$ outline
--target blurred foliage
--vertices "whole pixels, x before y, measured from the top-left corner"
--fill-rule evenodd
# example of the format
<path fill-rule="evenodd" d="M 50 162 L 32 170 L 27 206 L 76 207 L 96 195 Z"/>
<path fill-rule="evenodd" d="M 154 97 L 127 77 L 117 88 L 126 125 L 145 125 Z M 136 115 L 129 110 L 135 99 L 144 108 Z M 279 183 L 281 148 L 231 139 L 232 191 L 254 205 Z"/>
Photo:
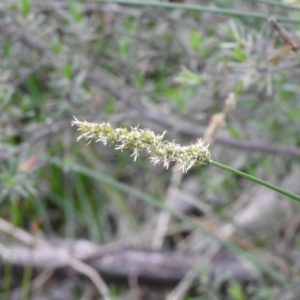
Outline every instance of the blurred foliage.
<path fill-rule="evenodd" d="M 141 155 L 134 164 L 128 151 L 120 152 L 93 142 L 88 147 L 84 141 L 76 142 L 77 134 L 71 124 L 73 116 L 95 122 L 107 121 L 115 125 L 148 127 L 159 133 L 168 130 L 167 137 L 183 144 L 189 144 L 195 140 L 195 131 L 203 134 L 212 115 L 222 110 L 225 99 L 230 92 L 236 91 L 239 99 L 236 109 L 229 114 L 227 122 L 218 135 L 224 139 L 268 144 L 272 147 L 283 146 L 300 149 L 299 63 L 296 54 L 285 44 L 267 21 L 248 18 L 233 18 L 219 14 L 138 6 L 124 6 L 112 3 L 77 1 L 2 0 L 0 4 L 0 148 L 0 216 L 18 226 L 30 231 L 35 221 L 45 235 L 69 238 L 83 238 L 103 243 L 115 241 L 140 233 L 140 245 L 150 246 L 152 236 L 142 233 L 153 226 L 158 209 L 153 202 L 163 204 L 170 181 L 170 172 L 159 166 L 153 166 Z M 226 146 L 218 141 L 211 146 L 213 157 L 219 161 L 275 183 L 281 183 L 287 174 L 299 174 L 299 156 L 281 155 Z M 232 217 L 231 212 L 238 196 L 249 191 L 253 184 L 211 168 L 198 167 L 185 176 L 184 181 L 194 177 L 198 183 L 195 195 L 212 208 L 215 218 L 225 220 Z M 231 283 L 227 289 L 231 299 L 276 299 L 282 299 L 285 288 L 268 278 L 245 289 L 238 283 Z M 284 16 L 292 19 L 299 18 L 299 12 L 254 1 L 203 1 L 202 4 Z M 198 296 L 185 299 L 222 299 L 219 287 L 212 285 L 209 290 L 199 286 Z M 111 294 L 124 300 L 127 290 L 111 287 Z M 261 247 L 272 251 L 276 240 L 269 240 Z M 293 34 L 298 30 L 300 24 L 286 25 Z M 74 299 L 79 299 L 80 292 L 74 288 Z"/>

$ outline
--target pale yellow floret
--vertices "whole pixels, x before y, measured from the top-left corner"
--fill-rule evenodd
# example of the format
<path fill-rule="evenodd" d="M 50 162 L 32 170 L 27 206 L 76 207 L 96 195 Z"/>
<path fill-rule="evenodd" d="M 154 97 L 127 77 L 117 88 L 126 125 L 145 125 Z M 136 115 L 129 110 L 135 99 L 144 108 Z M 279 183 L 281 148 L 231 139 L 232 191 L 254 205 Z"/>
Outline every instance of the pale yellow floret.
<path fill-rule="evenodd" d="M 175 143 L 176 142 L 162 141 L 165 134 L 165 132 L 161 135 L 157 135 L 152 131 L 148 129 L 140 129 L 139 126 L 131 127 L 131 130 L 120 128 L 113 129 L 109 123 L 103 123 L 99 124 L 79 121 L 74 116 L 74 121 L 72 121 L 72 126 L 76 125 L 81 133 L 77 140 L 83 139 L 90 140 L 95 139 L 97 143 L 99 141 L 105 145 L 110 144 L 116 144 L 115 149 L 121 150 L 126 149 L 133 149 L 133 154 L 132 155 L 135 162 L 139 155 L 139 151 L 144 149 L 149 153 L 151 163 L 156 164 L 163 162 L 164 167 L 168 168 L 171 162 L 179 164 L 181 169 L 186 172 L 193 166 L 208 164 L 212 162 L 210 153 L 208 149 L 208 145 L 204 146 L 199 138 L 195 144 L 187 146 L 181 146 Z"/>

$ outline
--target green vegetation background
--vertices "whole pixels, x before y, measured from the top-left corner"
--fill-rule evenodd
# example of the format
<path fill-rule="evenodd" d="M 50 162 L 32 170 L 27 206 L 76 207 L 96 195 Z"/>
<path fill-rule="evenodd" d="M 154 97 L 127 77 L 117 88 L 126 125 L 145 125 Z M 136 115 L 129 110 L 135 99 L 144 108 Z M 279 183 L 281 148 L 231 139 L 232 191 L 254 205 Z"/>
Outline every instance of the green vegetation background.
<path fill-rule="evenodd" d="M 139 126 L 149 128 L 160 134 L 167 129 L 167 138 L 183 144 L 192 143 L 205 132 L 212 115 L 221 111 L 229 92 L 238 93 L 237 107 L 230 114 L 210 148 L 216 160 L 283 187 L 286 177 L 299 177 L 300 119 L 300 93 L 298 56 L 282 40 L 267 19 L 270 14 L 280 15 L 288 23 L 282 23 L 294 36 L 300 28 L 300 13 L 298 8 L 290 9 L 276 5 L 267 5 L 258 1 L 201 1 L 202 7 L 213 8 L 213 12 L 193 9 L 177 9 L 147 6 L 147 0 L 137 6 L 85 1 L 69 1 L 46 2 L 25 0 L 19 1 L 5 0 L 0 5 L 0 209 L 0 217 L 30 232 L 36 223 L 45 236 L 57 236 L 62 238 L 85 239 L 104 244 L 137 234 L 150 227 L 156 214 L 162 209 L 170 181 L 171 171 L 150 164 L 146 155 L 141 155 L 134 164 L 128 151 L 120 152 L 99 143 L 76 142 L 78 134 L 71 124 L 73 117 L 94 122 L 109 122 L 116 126 Z M 183 178 L 194 178 L 198 184 L 196 194 L 212 208 L 214 217 L 226 222 L 233 217 L 231 212 L 239 196 L 251 193 L 254 184 L 211 167 L 197 167 Z M 229 288 L 232 299 L 270 299 L 286 289 L 275 280 L 268 278 L 254 287 L 255 292 L 249 292 L 247 298 L 238 284 L 234 284 Z M 197 299 L 222 299 L 216 286 L 209 291 L 199 289 Z M 275 239 L 261 240 L 253 234 L 252 239 L 257 246 L 272 251 L 276 243 Z M 123 289 L 115 289 L 115 296 L 122 297 Z M 145 246 L 149 245 L 150 236 L 143 236 Z M 230 12 L 244 12 L 245 15 L 230 16 Z M 250 12 L 258 13 L 266 17 L 252 17 Z M 167 245 L 166 249 L 176 249 L 176 245 Z M 299 252 L 297 242 L 292 251 Z M 290 280 L 283 274 L 284 283 Z"/>

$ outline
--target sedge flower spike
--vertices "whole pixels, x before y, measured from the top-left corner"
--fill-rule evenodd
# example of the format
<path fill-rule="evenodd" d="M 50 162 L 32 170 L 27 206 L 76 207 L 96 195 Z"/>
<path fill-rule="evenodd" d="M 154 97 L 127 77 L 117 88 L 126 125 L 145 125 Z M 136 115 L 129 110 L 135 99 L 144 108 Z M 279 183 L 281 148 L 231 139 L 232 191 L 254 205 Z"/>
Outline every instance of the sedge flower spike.
<path fill-rule="evenodd" d="M 174 162 L 179 164 L 183 172 L 187 172 L 192 166 L 196 166 L 209 164 L 243 177 L 256 183 L 262 185 L 300 202 L 300 196 L 276 186 L 270 183 L 235 169 L 212 160 L 208 147 L 203 145 L 200 139 L 196 144 L 192 144 L 188 146 L 181 146 L 175 142 L 163 141 L 163 139 L 165 132 L 161 135 L 155 135 L 154 132 L 148 129 L 141 129 L 137 126 L 128 130 L 124 128 L 119 128 L 113 129 L 110 124 L 106 123 L 99 124 L 79 121 L 74 116 L 74 121 L 72 121 L 72 126 L 76 125 L 81 133 L 77 140 L 83 139 L 90 140 L 95 139 L 97 143 L 99 141 L 105 145 L 110 144 L 116 144 L 116 149 L 132 149 L 134 160 L 137 159 L 140 150 L 146 150 L 150 156 L 150 161 L 154 164 L 163 163 L 164 167 L 168 168 L 170 163 Z"/>
<path fill-rule="evenodd" d="M 106 123 L 96 124 L 98 123 L 81 122 L 74 117 L 74 121 L 72 121 L 72 126 L 76 125 L 81 133 L 77 140 L 83 139 L 90 140 L 94 139 L 101 142 L 105 145 L 110 144 L 116 144 L 116 149 L 122 150 L 125 149 L 133 149 L 133 154 L 132 155 L 135 161 L 139 155 L 139 151 L 144 150 L 150 154 L 150 161 L 154 164 L 163 163 L 164 167 L 168 168 L 171 162 L 178 163 L 183 171 L 186 172 L 193 166 L 205 165 L 211 163 L 212 163 L 211 156 L 207 146 L 203 145 L 200 139 L 194 144 L 187 146 L 181 146 L 173 142 L 163 141 L 163 139 L 165 132 L 161 135 L 157 135 L 152 131 L 148 129 L 141 129 L 137 126 L 128 130 L 124 128 L 119 128 L 113 129 L 110 124 Z"/>

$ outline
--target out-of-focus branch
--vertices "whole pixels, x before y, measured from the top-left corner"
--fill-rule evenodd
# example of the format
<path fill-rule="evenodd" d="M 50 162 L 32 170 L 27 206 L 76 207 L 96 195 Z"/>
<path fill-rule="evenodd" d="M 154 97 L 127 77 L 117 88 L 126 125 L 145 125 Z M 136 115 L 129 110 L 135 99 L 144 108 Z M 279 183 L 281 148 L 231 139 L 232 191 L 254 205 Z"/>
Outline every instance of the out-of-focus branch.
<path fill-rule="evenodd" d="M 98 290 L 105 300 L 111 300 L 107 286 L 99 274 L 89 265 L 73 257 L 66 251 L 62 249 L 60 251 L 46 242 L 35 236 L 33 236 L 29 233 L 0 218 L 0 231 L 13 236 L 16 240 L 20 241 L 30 248 L 18 246 L 14 251 L 9 247 L 0 243 L 0 256 L 5 261 L 9 263 L 14 263 L 17 259 L 21 265 L 23 261 L 25 267 L 30 261 L 34 267 L 34 259 L 43 257 L 43 252 L 49 254 L 51 259 L 45 259 L 49 269 L 50 268 L 60 267 L 66 265 L 79 272 L 80 273 L 85 275 L 94 283 Z M 36 248 L 34 249 L 34 244 Z"/>
<path fill-rule="evenodd" d="M 171 218 L 171 215 L 169 211 L 162 211 L 159 216 L 158 219 L 152 243 L 152 248 L 157 250 L 162 248 L 164 240 L 165 237 L 167 232 L 169 223 Z M 172 207 L 177 195 L 180 183 L 181 183 L 183 176 L 183 172 L 179 172 L 178 167 L 175 165 L 172 169 L 171 182 L 168 188 L 165 199 L 166 205 L 167 207 L 172 208 Z"/>

